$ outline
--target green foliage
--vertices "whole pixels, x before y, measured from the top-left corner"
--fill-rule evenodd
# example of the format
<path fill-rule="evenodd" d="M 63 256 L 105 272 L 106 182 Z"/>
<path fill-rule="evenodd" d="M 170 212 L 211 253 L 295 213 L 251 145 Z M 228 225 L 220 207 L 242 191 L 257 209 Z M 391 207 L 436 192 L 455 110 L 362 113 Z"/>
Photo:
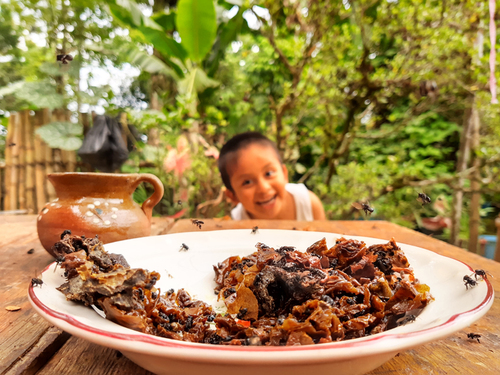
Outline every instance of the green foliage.
<path fill-rule="evenodd" d="M 150 55 L 142 50 L 131 44 L 126 44 L 119 50 L 118 54 L 129 61 L 132 64 L 138 67 L 142 70 L 149 73 L 154 74 L 162 74 L 176 78 L 178 77 L 178 70 L 174 70 L 160 59 L 154 55 Z"/>
<path fill-rule="evenodd" d="M 133 55 L 129 57 L 131 63 L 140 66 L 142 69 L 151 73 L 161 73 L 166 74 L 164 70 L 159 69 L 160 62 L 166 65 L 174 71 L 176 76 L 183 77 L 183 71 L 181 65 L 175 63 L 173 59 L 179 59 L 183 62 L 188 55 L 182 46 L 172 38 L 168 36 L 165 29 L 151 18 L 144 15 L 136 3 L 132 0 L 118 0 L 115 2 L 109 2 L 110 11 L 115 18 L 120 21 L 123 26 L 130 27 L 133 32 L 132 35 L 135 40 L 145 43 L 152 44 L 164 57 L 163 61 L 153 56 L 149 56 L 151 59 L 146 59 L 147 54 L 142 51 L 142 56 L 138 56 L 141 51 L 137 49 L 133 50 Z M 165 22 L 166 15 L 160 19 L 169 30 L 171 26 L 171 22 Z M 127 46 L 129 54 L 132 46 Z M 155 61 L 154 65 L 152 61 Z"/>
<path fill-rule="evenodd" d="M 215 9 L 213 0 L 179 0 L 178 6 L 176 23 L 178 31 L 182 41 L 181 43 L 188 52 L 191 59 L 195 62 L 201 62 L 205 56 L 210 50 L 215 39 L 217 27 Z"/>
<path fill-rule="evenodd" d="M 219 67 L 219 65 L 224 58 L 228 47 L 231 43 L 237 39 L 238 35 L 249 32 L 249 28 L 242 15 L 245 8 L 240 7 L 237 14 L 232 18 L 226 22 L 221 22 L 218 26 L 216 39 L 214 44 L 203 64 L 206 71 L 209 76 L 213 77 Z"/>
<path fill-rule="evenodd" d="M 69 122 L 53 122 L 42 126 L 35 131 L 51 148 L 59 148 L 63 150 L 72 151 L 78 150 L 82 146 L 83 129 L 82 125 Z"/>
<path fill-rule="evenodd" d="M 22 81 L 16 82 L 0 90 L 0 96 L 14 95 L 19 100 L 28 103 L 33 108 L 46 108 L 53 109 L 62 107 L 63 103 L 63 99 L 62 95 L 58 94 L 54 85 L 48 79 L 43 81 L 35 82 L 28 82 Z"/>
<path fill-rule="evenodd" d="M 490 209 L 489 220 L 500 211 L 499 177 L 500 173 L 500 114 L 488 91 L 489 38 L 484 38 L 482 58 L 476 43 L 479 34 L 486 32 L 482 21 L 488 18 L 487 4 L 473 1 L 445 2 L 409 0 L 391 1 L 339 1 L 290 2 L 266 0 L 247 2 L 239 0 L 182 0 L 174 2 L 72 0 L 68 5 L 59 0 L 49 3 L 25 0 L 1 5 L 0 22 L 0 53 L 11 55 L 11 60 L 0 65 L 0 108 L 4 110 L 64 106 L 71 102 L 94 105 L 105 99 L 109 108 L 122 109 L 134 100 L 119 104 L 107 87 L 79 91 L 81 69 L 91 65 L 120 67 L 125 61 L 142 70 L 127 95 L 142 105 L 158 98 L 156 110 L 127 111 L 131 122 L 143 133 L 157 136 L 155 146 L 140 142 L 123 169 L 128 172 L 150 172 L 160 176 L 166 188 L 165 198 L 155 213 L 171 216 L 180 210 L 177 201 L 181 199 L 192 215 L 221 216 L 228 213 L 228 203 L 209 205 L 205 212 L 196 211 L 197 205 L 217 197 L 221 186 L 214 160 L 204 154 L 212 147 L 219 148 L 230 135 L 247 130 L 259 130 L 278 142 L 293 182 L 303 181 L 322 198 L 329 219 L 360 219 L 366 216 L 352 208 L 353 201 L 368 200 L 376 208 L 371 218 L 389 220 L 410 227 L 420 226 L 426 217 L 450 216 L 451 199 L 455 186 L 457 158 L 465 114 L 474 102 L 481 120 L 481 141 L 473 156 L 480 159 L 482 199 Z M 189 167 L 179 175 L 165 167 L 165 162 L 184 138 L 189 139 Z M 36 46 L 26 38 L 27 50 L 18 49 L 19 39 L 42 23 L 47 32 L 47 47 Z M 68 67 L 54 62 L 54 54 L 65 45 L 74 47 L 75 59 Z M 422 207 L 414 198 L 422 191 L 434 198 L 440 197 L 440 203 Z M 461 236 L 467 239 L 469 196 L 466 191 Z M 151 192 L 146 185 L 134 193 L 140 201 Z M 427 83 L 435 83 L 437 90 L 426 93 Z M 41 9 L 38 13 L 28 12 L 34 3 Z M 253 17 L 255 22 L 249 27 L 246 21 Z"/>
<path fill-rule="evenodd" d="M 210 78 L 209 78 L 203 70 L 199 68 L 193 68 L 185 78 L 178 83 L 179 94 L 180 93 L 185 101 L 185 107 L 189 110 L 190 115 L 195 116 L 196 112 L 197 104 L 197 93 L 205 91 L 208 88 L 213 88 L 218 86 L 220 83 Z"/>

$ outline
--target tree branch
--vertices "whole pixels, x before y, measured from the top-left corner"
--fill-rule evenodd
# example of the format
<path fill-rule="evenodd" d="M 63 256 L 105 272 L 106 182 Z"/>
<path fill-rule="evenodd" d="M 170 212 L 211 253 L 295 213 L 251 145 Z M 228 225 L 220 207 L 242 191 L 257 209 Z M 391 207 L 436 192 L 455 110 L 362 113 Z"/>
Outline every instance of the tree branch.
<path fill-rule="evenodd" d="M 298 183 L 305 183 L 311 176 L 319 167 L 327 155 L 323 154 L 321 156 L 317 158 L 313 166 L 299 179 Z"/>
<path fill-rule="evenodd" d="M 270 27 L 270 33 L 262 33 L 269 41 L 271 45 L 275 51 L 278 55 L 280 60 L 286 67 L 292 75 L 295 75 L 295 69 L 281 50 L 276 44 L 274 32 L 275 28 L 275 23 L 272 23 Z M 253 8 L 249 8 L 252 12 L 263 25 L 268 22 L 256 13 Z"/>

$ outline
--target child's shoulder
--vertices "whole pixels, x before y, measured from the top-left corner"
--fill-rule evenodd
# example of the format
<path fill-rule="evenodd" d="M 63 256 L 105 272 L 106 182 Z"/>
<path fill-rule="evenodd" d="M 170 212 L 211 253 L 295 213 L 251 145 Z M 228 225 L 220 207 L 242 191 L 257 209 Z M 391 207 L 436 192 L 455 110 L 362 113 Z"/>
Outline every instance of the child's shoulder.
<path fill-rule="evenodd" d="M 325 214 L 323 206 L 321 201 L 317 195 L 310 190 L 302 183 L 297 184 L 293 183 L 288 183 L 286 186 L 286 190 L 290 192 L 292 195 L 296 204 L 300 204 L 298 201 L 304 202 L 309 201 L 310 203 L 310 207 L 312 212 L 313 220 L 325 220 Z M 309 211 L 308 209 L 305 210 Z"/>
<path fill-rule="evenodd" d="M 312 209 L 314 220 L 324 220 L 327 218 L 326 217 L 323 205 L 321 201 L 317 195 L 313 192 L 309 190 L 308 190 L 311 202 Z"/>

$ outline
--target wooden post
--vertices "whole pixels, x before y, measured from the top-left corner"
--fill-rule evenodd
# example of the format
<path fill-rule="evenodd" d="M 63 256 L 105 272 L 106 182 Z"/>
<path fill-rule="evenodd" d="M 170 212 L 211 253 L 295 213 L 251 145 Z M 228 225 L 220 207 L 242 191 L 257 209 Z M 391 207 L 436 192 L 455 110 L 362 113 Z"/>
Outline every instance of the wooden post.
<path fill-rule="evenodd" d="M 63 172 L 74 172 L 76 168 L 76 155 L 75 151 L 60 150 L 61 155 L 62 169 Z M 63 122 L 70 122 L 70 115 L 69 111 L 60 109 L 62 110 L 58 110 L 58 121 Z"/>
<path fill-rule="evenodd" d="M 34 137 L 33 124 L 34 116 L 30 115 L 29 111 L 25 111 L 26 113 L 25 118 L 25 129 L 26 151 L 25 166 L 26 164 L 26 185 L 25 189 L 26 199 L 26 208 L 29 214 L 32 214 L 37 212 L 35 193 L 35 167 L 34 144 Z"/>
<path fill-rule="evenodd" d="M 84 136 L 86 136 L 88 132 L 92 127 L 93 117 L 94 112 L 90 113 L 89 112 L 85 113 L 81 113 L 80 116 L 80 120 L 83 126 Z M 88 163 L 84 163 L 81 159 L 78 165 L 79 167 L 81 172 L 92 172 L 93 170 L 92 166 Z"/>
<path fill-rule="evenodd" d="M 18 207 L 21 211 L 26 209 L 26 137 L 26 123 L 28 120 L 29 112 L 26 110 L 24 110 L 19 113 L 18 125 L 19 137 L 19 171 L 18 194 Z"/>
<path fill-rule="evenodd" d="M 46 144 L 45 151 L 45 166 L 46 174 L 54 173 L 53 160 L 53 150 Z M 45 182 L 47 194 L 47 201 L 51 201 L 56 198 L 56 193 L 54 188 L 52 184 L 45 177 Z M 51 112 L 47 109 L 43 109 L 42 116 L 42 121 L 41 125 L 47 124 L 51 122 Z"/>
<path fill-rule="evenodd" d="M 5 206 L 6 210 L 18 210 L 18 194 L 19 172 L 19 147 L 20 139 L 19 122 L 21 121 L 21 117 L 19 113 L 11 114 L 11 117 L 9 123 L 9 133 L 13 136 L 9 140 L 7 147 L 11 147 L 10 158 L 9 183 L 7 187 L 8 199 Z"/>
<path fill-rule="evenodd" d="M 469 251 L 483 255 L 481 254 L 482 250 L 480 246 L 478 246 L 479 240 L 480 210 L 480 201 L 481 195 L 479 190 L 481 186 L 480 178 L 481 178 L 479 169 L 480 161 L 476 154 L 479 150 L 480 142 L 480 124 L 479 115 L 476 106 L 472 106 L 471 123 L 472 128 L 471 133 L 471 145 L 472 167 L 478 168 L 472 173 L 471 182 L 471 189 L 472 191 L 471 196 L 470 211 L 469 234 Z"/>
<path fill-rule="evenodd" d="M 37 111 L 34 118 L 34 143 L 35 163 L 36 199 L 37 211 L 40 211 L 48 200 L 47 196 L 46 179 L 46 170 L 45 159 L 46 149 L 48 147 L 38 134 L 35 133 L 38 128 L 42 125 L 43 121 L 43 110 Z"/>
<path fill-rule="evenodd" d="M 14 138 L 15 114 L 11 113 L 11 114 L 8 120 L 6 141 L 5 154 L 5 167 L 4 182 L 5 190 L 4 199 L 4 203 L 3 210 L 10 210 L 11 204 L 12 194 L 10 191 L 10 184 L 13 165 L 12 164 L 12 146 Z"/>
<path fill-rule="evenodd" d="M 495 251 L 494 258 L 495 261 L 500 262 L 500 215 L 495 219 L 495 223 L 497 230 L 497 239 Z"/>
<path fill-rule="evenodd" d="M 52 148 L 53 160 L 53 164 L 54 172 L 58 173 L 66 171 L 65 170 L 65 162 L 62 150 L 58 148 L 54 148 L 53 150 Z M 54 109 L 52 112 L 52 121 L 62 122 L 65 121 L 64 117 L 63 110 L 59 109 Z"/>

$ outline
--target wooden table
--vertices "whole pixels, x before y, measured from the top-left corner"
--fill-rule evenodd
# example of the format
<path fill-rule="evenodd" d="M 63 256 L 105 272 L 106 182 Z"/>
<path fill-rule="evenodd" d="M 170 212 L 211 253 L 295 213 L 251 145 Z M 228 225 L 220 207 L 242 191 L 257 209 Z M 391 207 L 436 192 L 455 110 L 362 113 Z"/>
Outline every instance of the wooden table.
<path fill-rule="evenodd" d="M 95 375 L 124 374 L 147 375 L 152 374 L 137 366 L 115 350 L 99 346 L 68 334 L 51 325 L 35 313 L 28 302 L 27 291 L 30 280 L 54 260 L 42 247 L 37 238 L 35 215 L 1 215 L 0 220 L 0 302 L 0 375 L 27 374 L 91 374 Z M 390 361 L 370 373 L 370 375 L 401 374 L 482 374 L 500 374 L 500 281 L 500 263 L 485 258 L 400 226 L 385 221 L 324 221 L 312 222 L 280 221 L 235 221 L 206 220 L 201 230 L 250 229 L 256 225 L 260 228 L 289 229 L 332 232 L 349 235 L 361 235 L 389 240 L 392 236 L 399 242 L 420 246 L 446 256 L 461 260 L 476 269 L 484 269 L 494 276 L 491 280 L 496 293 L 494 304 L 487 315 L 467 329 L 456 333 L 445 339 L 423 345 L 401 353 Z M 154 218 L 152 226 L 153 235 L 194 231 L 198 229 L 188 220 L 180 220 L 174 224 L 170 218 Z M 467 339 L 468 331 L 481 334 L 481 343 Z M 9 312 L 5 308 L 10 305 L 21 306 L 21 311 Z M 27 254 L 29 249 L 34 249 L 33 254 Z"/>

